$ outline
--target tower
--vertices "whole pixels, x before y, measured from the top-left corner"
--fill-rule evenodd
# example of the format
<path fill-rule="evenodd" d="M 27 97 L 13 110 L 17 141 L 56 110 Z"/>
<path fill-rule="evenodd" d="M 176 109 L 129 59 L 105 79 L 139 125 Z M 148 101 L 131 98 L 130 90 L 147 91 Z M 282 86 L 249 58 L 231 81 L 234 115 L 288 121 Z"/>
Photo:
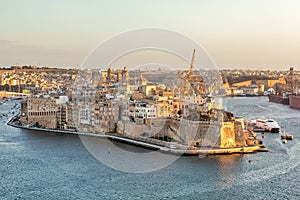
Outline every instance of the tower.
<path fill-rule="evenodd" d="M 294 71 L 293 67 L 290 67 L 289 76 L 289 85 L 292 92 L 294 92 Z"/>

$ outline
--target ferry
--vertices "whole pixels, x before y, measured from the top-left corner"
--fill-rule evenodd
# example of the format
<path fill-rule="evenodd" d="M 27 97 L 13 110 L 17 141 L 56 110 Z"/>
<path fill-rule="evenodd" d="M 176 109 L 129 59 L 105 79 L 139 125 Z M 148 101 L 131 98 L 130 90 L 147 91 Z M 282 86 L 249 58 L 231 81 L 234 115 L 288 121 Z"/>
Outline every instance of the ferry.
<path fill-rule="evenodd" d="M 267 131 L 274 133 L 279 133 L 280 129 L 280 127 L 277 122 L 272 119 L 257 119 L 256 122 L 256 126 L 257 128 L 262 130 Z"/>

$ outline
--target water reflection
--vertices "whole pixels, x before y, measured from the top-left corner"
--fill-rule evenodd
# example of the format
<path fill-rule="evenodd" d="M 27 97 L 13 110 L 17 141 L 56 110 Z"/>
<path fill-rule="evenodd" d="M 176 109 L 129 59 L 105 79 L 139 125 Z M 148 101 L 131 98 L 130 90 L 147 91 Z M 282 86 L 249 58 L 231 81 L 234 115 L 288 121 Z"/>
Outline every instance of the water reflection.
<path fill-rule="evenodd" d="M 227 189 L 232 187 L 234 183 L 240 172 L 239 171 L 239 170 L 245 161 L 244 156 L 240 154 L 234 154 L 232 155 L 226 155 L 216 156 L 218 169 L 218 186 L 223 189 Z"/>

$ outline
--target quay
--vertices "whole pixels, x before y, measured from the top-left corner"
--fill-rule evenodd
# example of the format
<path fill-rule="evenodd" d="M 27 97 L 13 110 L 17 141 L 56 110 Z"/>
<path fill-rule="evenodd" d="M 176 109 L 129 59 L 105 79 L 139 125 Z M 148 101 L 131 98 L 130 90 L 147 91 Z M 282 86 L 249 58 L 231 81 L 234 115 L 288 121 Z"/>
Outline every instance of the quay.
<path fill-rule="evenodd" d="M 52 132 L 53 133 L 67 134 L 83 136 L 96 137 L 100 138 L 113 140 L 118 142 L 125 143 L 145 148 L 172 154 L 189 156 L 204 155 L 217 155 L 240 154 L 245 154 L 261 152 L 267 152 L 263 145 L 253 145 L 244 147 L 222 148 L 209 148 L 205 147 L 197 148 L 192 148 L 192 150 L 189 146 L 178 144 L 176 144 L 176 148 L 172 147 L 172 143 L 168 142 L 159 141 L 154 139 L 143 137 L 131 137 L 123 135 L 116 135 L 116 133 L 102 134 L 89 133 L 66 130 L 53 129 L 33 127 L 20 125 L 16 123 L 16 117 L 12 117 L 7 123 L 8 125 L 13 127 L 18 128 L 36 131 Z"/>

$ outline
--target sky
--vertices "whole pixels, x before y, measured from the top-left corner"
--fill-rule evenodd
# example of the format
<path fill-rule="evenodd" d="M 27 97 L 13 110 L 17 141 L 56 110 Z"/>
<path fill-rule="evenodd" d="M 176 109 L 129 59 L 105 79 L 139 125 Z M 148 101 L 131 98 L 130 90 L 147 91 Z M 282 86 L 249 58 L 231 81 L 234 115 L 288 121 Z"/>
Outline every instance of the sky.
<path fill-rule="evenodd" d="M 296 0 L 170 0 L 109 0 L 105 1 L 93 0 L 0 0 L 0 66 L 23 65 L 32 65 L 58 67 L 74 67 L 81 64 L 84 60 L 95 47 L 110 38 L 126 31 L 148 27 L 152 27 L 172 30 L 187 36 L 203 46 L 219 68 L 262 69 L 278 69 L 287 70 L 292 66 L 300 71 L 300 1 Z"/>

